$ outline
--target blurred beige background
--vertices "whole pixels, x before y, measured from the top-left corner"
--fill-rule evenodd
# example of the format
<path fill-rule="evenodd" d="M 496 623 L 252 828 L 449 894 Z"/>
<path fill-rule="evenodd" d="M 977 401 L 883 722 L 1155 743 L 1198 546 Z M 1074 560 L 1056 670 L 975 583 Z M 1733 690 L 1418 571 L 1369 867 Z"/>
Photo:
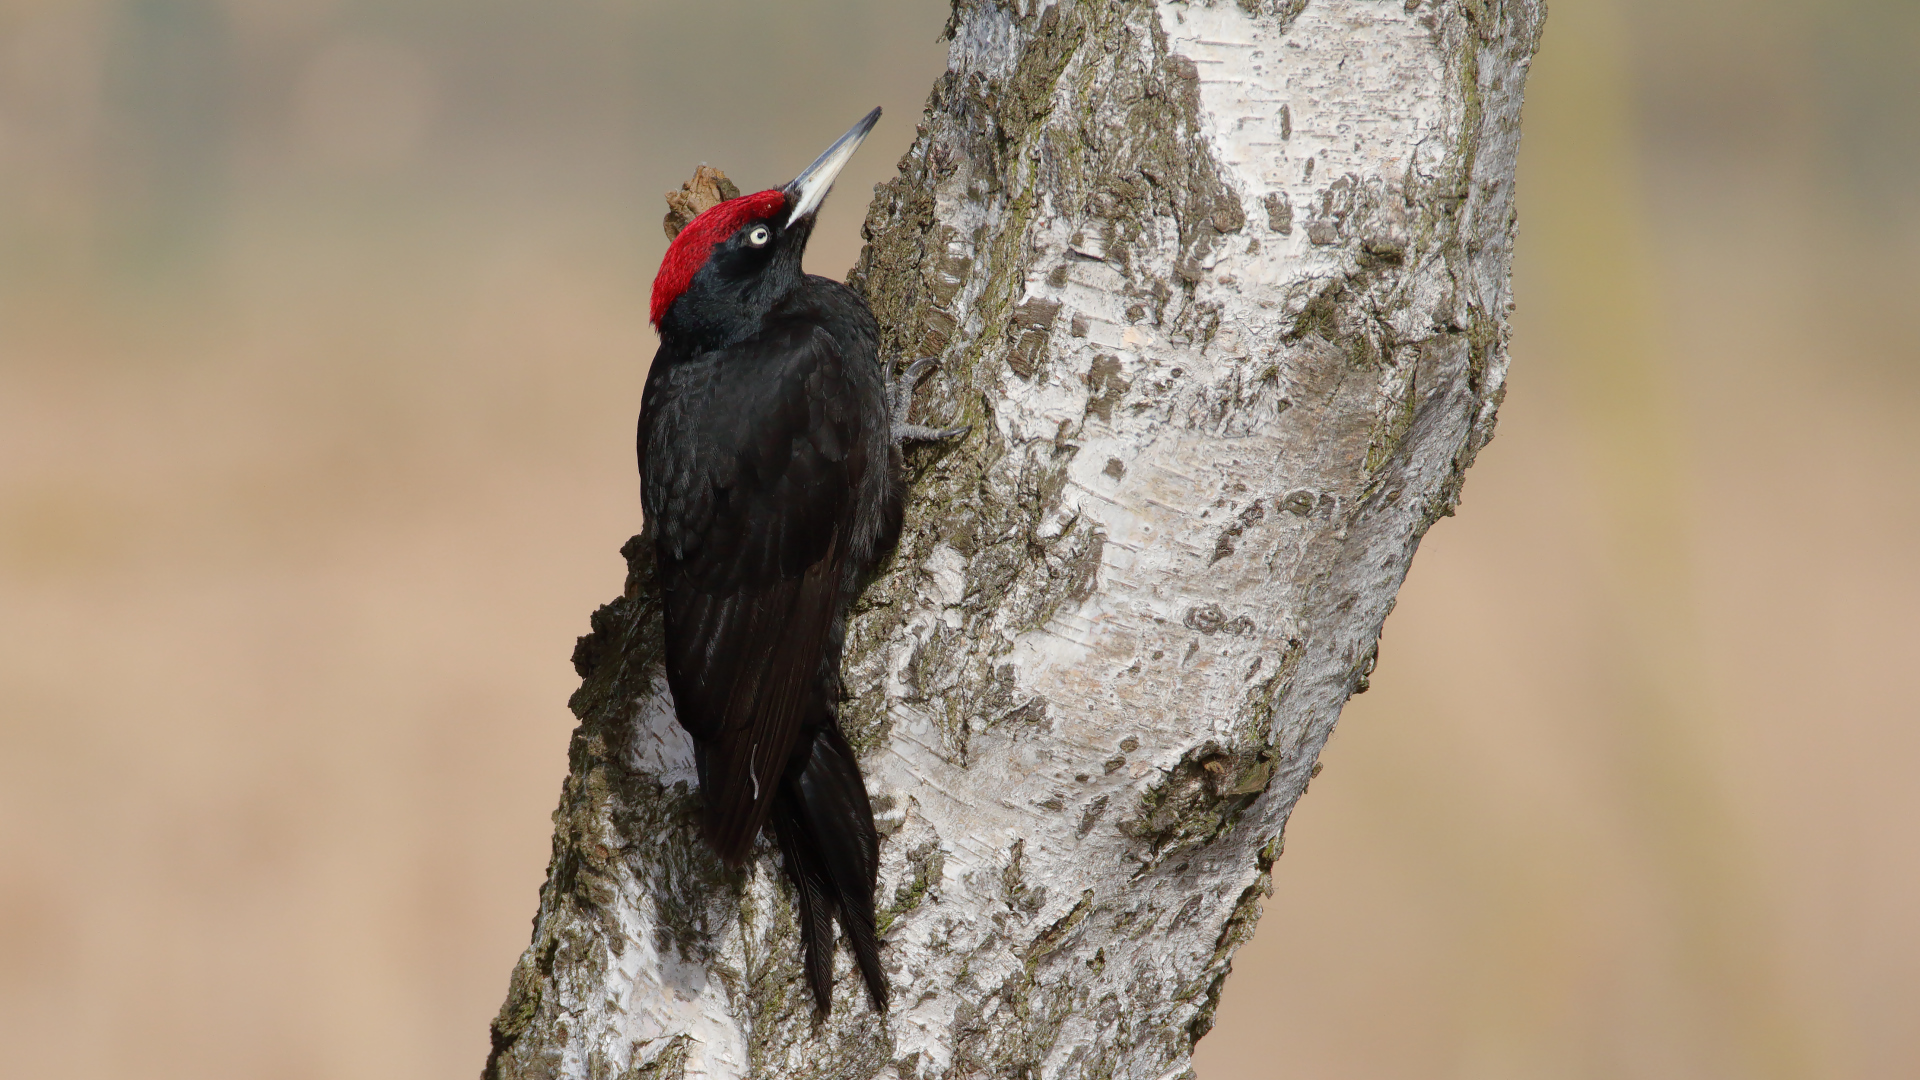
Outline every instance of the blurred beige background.
<path fill-rule="evenodd" d="M 571 641 L 621 582 L 617 546 L 639 525 L 630 432 L 651 339 L 644 317 L 666 191 L 705 159 L 752 186 L 782 181 L 874 102 L 888 115 L 831 204 L 811 265 L 838 274 L 853 260 L 865 188 L 889 173 L 943 59 L 941 3 L 535 0 L 0 0 L 0 1075 L 26 1077 L 344 1078 L 473 1076 L 536 901 L 568 733 Z M 1920 631 L 1920 482 L 1920 8 L 1906 0 L 1558 0 L 1528 94 L 1510 396 L 1459 512 L 1431 533 L 1392 619 L 1372 693 L 1353 702 L 1293 823 L 1260 936 L 1243 952 L 1197 1066 L 1202 1078 L 1906 1078 L 1920 1075 Z"/>

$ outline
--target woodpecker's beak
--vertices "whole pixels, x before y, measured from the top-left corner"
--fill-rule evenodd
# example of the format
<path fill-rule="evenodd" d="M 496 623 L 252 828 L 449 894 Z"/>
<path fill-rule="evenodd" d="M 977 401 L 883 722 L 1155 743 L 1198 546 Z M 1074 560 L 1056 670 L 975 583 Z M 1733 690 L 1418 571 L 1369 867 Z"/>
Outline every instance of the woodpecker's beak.
<path fill-rule="evenodd" d="M 804 171 L 784 188 L 793 206 L 787 225 L 791 227 L 797 221 L 816 212 L 829 191 L 836 177 L 877 122 L 882 110 L 876 107 L 834 143 Z"/>

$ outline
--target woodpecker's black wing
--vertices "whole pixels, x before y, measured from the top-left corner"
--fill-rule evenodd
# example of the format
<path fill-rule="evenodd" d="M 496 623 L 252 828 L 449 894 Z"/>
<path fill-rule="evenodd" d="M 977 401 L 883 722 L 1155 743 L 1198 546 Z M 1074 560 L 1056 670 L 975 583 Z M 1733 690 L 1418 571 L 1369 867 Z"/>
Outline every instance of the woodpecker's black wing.
<path fill-rule="evenodd" d="M 823 666 L 845 574 L 856 490 L 868 466 L 859 411 L 835 338 L 815 324 L 777 322 L 756 338 L 692 357 L 657 357 L 643 401 L 639 446 L 645 511 L 655 533 L 666 620 L 666 666 L 679 720 L 695 739 L 709 841 L 724 860 L 737 865 L 746 857 L 773 804 L 777 787 L 801 730 L 832 722 L 827 701 L 832 676 Z"/>

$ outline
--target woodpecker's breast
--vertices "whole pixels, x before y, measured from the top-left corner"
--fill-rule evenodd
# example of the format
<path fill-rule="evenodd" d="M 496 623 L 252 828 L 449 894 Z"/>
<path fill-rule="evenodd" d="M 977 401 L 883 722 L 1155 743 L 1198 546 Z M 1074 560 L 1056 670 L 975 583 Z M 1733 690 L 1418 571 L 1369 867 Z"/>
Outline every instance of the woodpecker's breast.
<path fill-rule="evenodd" d="M 859 393 L 849 378 L 839 344 L 821 327 L 787 320 L 744 342 L 688 357 L 661 357 L 649 377 L 641 425 L 643 503 L 660 545 L 664 570 L 703 591 L 759 588 L 801 575 L 824 555 L 836 533 L 848 536 L 868 471 L 869 453 Z"/>

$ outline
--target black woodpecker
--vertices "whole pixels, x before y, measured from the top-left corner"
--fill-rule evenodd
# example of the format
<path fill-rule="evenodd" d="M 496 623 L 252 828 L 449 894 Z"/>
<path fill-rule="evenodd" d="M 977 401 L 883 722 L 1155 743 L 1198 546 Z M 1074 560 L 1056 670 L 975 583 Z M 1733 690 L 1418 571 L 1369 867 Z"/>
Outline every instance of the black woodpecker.
<path fill-rule="evenodd" d="M 637 439 L 644 512 L 652 532 L 665 611 L 666 669 L 678 720 L 692 737 L 703 798 L 705 838 L 726 864 L 742 866 L 762 828 L 770 825 L 795 891 L 808 979 L 820 1014 L 829 1013 L 835 918 L 845 931 L 875 1009 L 885 1012 L 888 1000 L 875 923 L 878 841 L 864 780 L 836 718 L 847 611 L 876 565 L 896 545 L 903 517 L 897 438 L 956 435 L 895 427 L 874 315 L 860 295 L 844 284 L 802 272 L 802 256 L 828 188 L 880 116 L 877 107 L 788 185 L 717 204 L 691 221 L 671 243 L 654 284 L 650 314 L 661 340 L 645 385 Z"/>

